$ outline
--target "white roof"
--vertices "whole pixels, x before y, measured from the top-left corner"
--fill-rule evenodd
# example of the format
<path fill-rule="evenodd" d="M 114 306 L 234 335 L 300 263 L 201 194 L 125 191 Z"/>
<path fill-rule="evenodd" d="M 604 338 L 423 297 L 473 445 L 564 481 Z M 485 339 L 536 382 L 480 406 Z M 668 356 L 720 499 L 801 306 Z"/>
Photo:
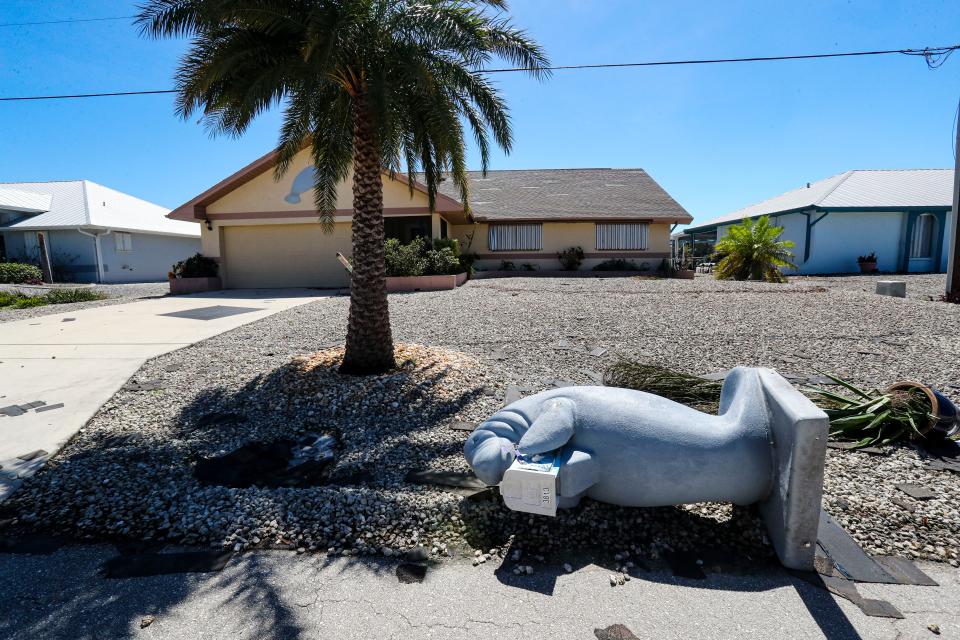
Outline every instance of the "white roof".
<path fill-rule="evenodd" d="M 11 183 L 0 183 L 0 210 L 37 213 L 0 226 L 3 229 L 39 230 L 77 227 L 195 237 L 199 237 L 199 227 L 194 223 L 172 220 L 165 217 L 169 210 L 160 206 L 87 180 L 67 181 Z M 6 206 L 10 203 L 16 204 L 12 195 L 6 201 L 5 194 L 19 194 L 21 206 L 25 197 L 35 204 L 43 200 L 47 205 L 39 211 Z"/>
<path fill-rule="evenodd" d="M 909 170 L 851 170 L 807 185 L 697 225 L 692 225 L 688 230 L 772 214 L 809 208 L 889 208 L 893 210 L 905 207 L 950 207 L 952 203 L 953 169 L 913 169 Z"/>
<path fill-rule="evenodd" d="M 0 210 L 30 213 L 42 213 L 50 210 L 52 198 L 51 194 L 45 194 L 4 188 L 0 188 Z"/>

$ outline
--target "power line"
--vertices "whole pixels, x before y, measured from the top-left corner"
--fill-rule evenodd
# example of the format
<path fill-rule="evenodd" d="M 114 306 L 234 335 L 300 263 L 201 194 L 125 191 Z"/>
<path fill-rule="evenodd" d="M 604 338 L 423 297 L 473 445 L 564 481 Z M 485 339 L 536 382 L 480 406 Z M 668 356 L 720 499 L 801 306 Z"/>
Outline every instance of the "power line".
<path fill-rule="evenodd" d="M 0 23 L 0 28 L 5 27 L 35 26 L 42 25 L 94 22 L 111 21 L 128 20 L 136 18 L 138 16 L 121 16 L 117 17 L 90 18 L 84 19 L 68 19 L 44 21 L 13 23 Z"/>
<path fill-rule="evenodd" d="M 597 64 L 569 65 L 546 67 L 545 70 L 557 71 L 591 69 L 690 65 L 765 62 L 871 56 L 898 54 L 923 57 L 930 68 L 939 68 L 955 50 L 960 49 L 960 44 L 941 47 L 929 47 L 921 49 L 900 49 L 852 52 L 735 58 L 702 59 Z M 76 94 L 0 97 L 0 101 L 18 101 L 51 100 L 83 98 L 162 94 L 177 93 L 172 89 L 160 90 L 130 91 Z M 523 67 L 514 68 L 484 69 L 472 72 L 476 74 L 506 73 L 528 71 L 533 69 Z"/>

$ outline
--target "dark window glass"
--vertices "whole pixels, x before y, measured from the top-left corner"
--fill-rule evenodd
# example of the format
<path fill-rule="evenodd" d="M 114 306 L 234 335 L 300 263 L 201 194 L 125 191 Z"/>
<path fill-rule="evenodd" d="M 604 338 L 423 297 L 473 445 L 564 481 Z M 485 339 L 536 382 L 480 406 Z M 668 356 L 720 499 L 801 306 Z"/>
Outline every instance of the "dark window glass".
<path fill-rule="evenodd" d="M 444 239 L 448 238 L 448 225 L 446 220 L 441 217 L 440 220 L 440 237 Z"/>
<path fill-rule="evenodd" d="M 406 244 L 418 237 L 431 238 L 431 220 L 430 216 L 404 216 L 400 217 L 389 217 L 384 219 L 384 228 L 386 239 L 397 238 L 402 243 Z"/>

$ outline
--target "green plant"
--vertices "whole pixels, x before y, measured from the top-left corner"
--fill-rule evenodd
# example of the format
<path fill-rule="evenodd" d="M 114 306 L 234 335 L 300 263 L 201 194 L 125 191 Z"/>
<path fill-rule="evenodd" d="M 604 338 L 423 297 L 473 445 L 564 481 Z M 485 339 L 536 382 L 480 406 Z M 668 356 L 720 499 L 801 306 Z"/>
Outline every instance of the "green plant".
<path fill-rule="evenodd" d="M 217 277 L 219 266 L 215 260 L 198 253 L 190 257 L 173 265 L 172 271 L 174 278 L 204 278 Z"/>
<path fill-rule="evenodd" d="M 873 445 L 884 445 L 907 439 L 922 438 L 934 417 L 931 413 L 932 407 L 930 401 L 920 388 L 914 388 L 882 392 L 877 389 L 862 389 L 836 376 L 823 374 L 853 394 L 846 395 L 811 386 L 810 390 L 823 400 L 819 404 L 830 419 L 830 437 L 837 440 L 853 442 L 852 449 Z"/>
<path fill-rule="evenodd" d="M 591 269 L 594 271 L 639 271 L 645 270 L 632 261 L 622 258 L 613 258 L 604 261 L 596 265 Z M 647 263 L 647 269 L 649 269 L 649 265 Z"/>
<path fill-rule="evenodd" d="M 406 244 L 402 244 L 397 238 L 391 238 L 386 241 L 384 253 L 386 276 L 391 277 L 418 276 L 423 275 L 427 267 L 427 262 L 424 255 L 426 246 L 425 241 L 421 236 Z"/>
<path fill-rule="evenodd" d="M 569 247 L 558 253 L 557 256 L 561 264 L 562 270 L 573 271 L 578 269 L 582 263 L 585 256 L 581 247 L 577 246 L 575 247 Z"/>
<path fill-rule="evenodd" d="M 867 263 L 875 263 L 878 261 L 875 252 L 871 252 L 870 254 L 858 256 L 857 260 L 858 264 Z"/>
<path fill-rule="evenodd" d="M 105 299 L 108 297 L 105 293 L 89 288 L 78 288 L 76 289 L 54 289 L 43 295 L 47 303 L 52 304 L 61 304 L 92 301 Z"/>
<path fill-rule="evenodd" d="M 440 249 L 434 249 L 427 251 L 425 255 L 426 267 L 425 272 L 430 275 L 446 275 L 455 274 L 461 272 L 461 267 L 459 258 L 450 247 L 444 247 Z"/>
<path fill-rule="evenodd" d="M 672 277 L 676 275 L 677 270 L 670 259 L 664 258 L 658 267 L 657 272 L 660 275 L 664 277 Z"/>
<path fill-rule="evenodd" d="M 442 250 L 446 248 L 451 250 L 455 256 L 459 257 L 461 254 L 460 242 L 454 238 L 434 238 L 432 242 L 432 248 L 435 250 Z"/>
<path fill-rule="evenodd" d="M 516 266 L 514 262 L 505 260 L 501 260 L 499 270 L 504 271 L 516 271 Z"/>
<path fill-rule="evenodd" d="M 719 260 L 714 270 L 717 279 L 751 280 L 763 280 L 769 282 L 784 282 L 786 278 L 781 271 L 782 267 L 797 268 L 791 261 L 793 254 L 788 250 L 795 245 L 792 241 L 779 240 L 784 228 L 771 225 L 768 216 L 762 216 L 757 220 L 745 219 L 739 224 L 731 226 L 726 235 L 716 243 L 715 250 Z"/>
<path fill-rule="evenodd" d="M 314 176 L 314 204 L 324 229 L 333 230 L 339 184 L 353 174 L 353 272 L 345 351 L 339 372 L 357 374 L 380 373 L 396 367 L 385 284 L 385 249 L 382 212 L 384 167 L 392 171 L 404 168 L 412 191 L 416 175 L 425 186 L 432 210 L 441 180 L 450 179 L 466 209 L 470 204 L 465 133 L 473 132 L 482 170 L 487 171 L 491 141 L 508 151 L 513 143 L 505 102 L 490 78 L 475 71 L 488 66 L 496 55 L 539 79 L 549 75 L 549 63 L 542 48 L 507 20 L 500 0 L 433 0 L 421 2 L 387 0 L 275 1 L 144 0 L 136 21 L 144 32 L 158 38 L 187 38 L 191 42 L 176 71 L 176 110 L 185 119 L 194 119 L 199 111 L 212 132 L 238 136 L 247 131 L 255 117 L 277 105 L 283 112 L 275 176 L 281 177 L 304 148 L 309 146 Z"/>
<path fill-rule="evenodd" d="M 107 298 L 107 294 L 88 288 L 81 289 L 54 289 L 42 295 L 29 296 L 20 292 L 0 292 L 0 308 L 7 307 L 17 309 L 32 308 L 52 304 L 63 304 L 99 300 Z"/>
<path fill-rule="evenodd" d="M 460 268 L 460 272 L 465 272 L 472 277 L 475 271 L 475 264 L 477 259 L 477 255 L 473 253 L 463 253 L 459 256 Z"/>
<path fill-rule="evenodd" d="M 42 282 L 43 274 L 39 268 L 31 264 L 12 262 L 0 262 L 0 283 L 8 283 L 19 284 L 30 283 L 30 284 Z"/>
<path fill-rule="evenodd" d="M 530 263 L 522 263 L 519 268 L 523 271 L 532 272 L 538 269 L 537 265 Z"/>

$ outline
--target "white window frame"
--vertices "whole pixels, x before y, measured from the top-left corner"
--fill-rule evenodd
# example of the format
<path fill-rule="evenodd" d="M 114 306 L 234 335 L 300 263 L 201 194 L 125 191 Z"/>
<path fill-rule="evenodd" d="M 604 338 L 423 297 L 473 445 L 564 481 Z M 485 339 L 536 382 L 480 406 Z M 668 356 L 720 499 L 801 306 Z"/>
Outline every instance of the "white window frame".
<path fill-rule="evenodd" d="M 601 223 L 596 223 L 595 248 L 601 251 L 642 251 L 647 249 L 649 245 L 649 224 L 645 222 L 608 222 Z"/>
<path fill-rule="evenodd" d="M 488 247 L 491 252 L 525 251 L 541 251 L 543 246 L 543 225 L 539 223 L 515 224 L 489 224 L 488 229 Z"/>
<path fill-rule="evenodd" d="M 124 232 L 114 232 L 115 241 L 115 245 L 117 253 L 131 253 L 133 250 L 132 237 L 132 233 Z"/>
<path fill-rule="evenodd" d="M 934 250 L 933 246 L 936 239 L 936 224 L 937 222 L 935 214 L 925 213 L 920 215 L 915 219 L 913 229 L 913 237 L 911 238 L 910 259 L 931 259 L 934 254 Z M 929 225 L 928 229 L 929 233 L 928 237 L 924 238 L 923 228 L 925 224 Z"/>

